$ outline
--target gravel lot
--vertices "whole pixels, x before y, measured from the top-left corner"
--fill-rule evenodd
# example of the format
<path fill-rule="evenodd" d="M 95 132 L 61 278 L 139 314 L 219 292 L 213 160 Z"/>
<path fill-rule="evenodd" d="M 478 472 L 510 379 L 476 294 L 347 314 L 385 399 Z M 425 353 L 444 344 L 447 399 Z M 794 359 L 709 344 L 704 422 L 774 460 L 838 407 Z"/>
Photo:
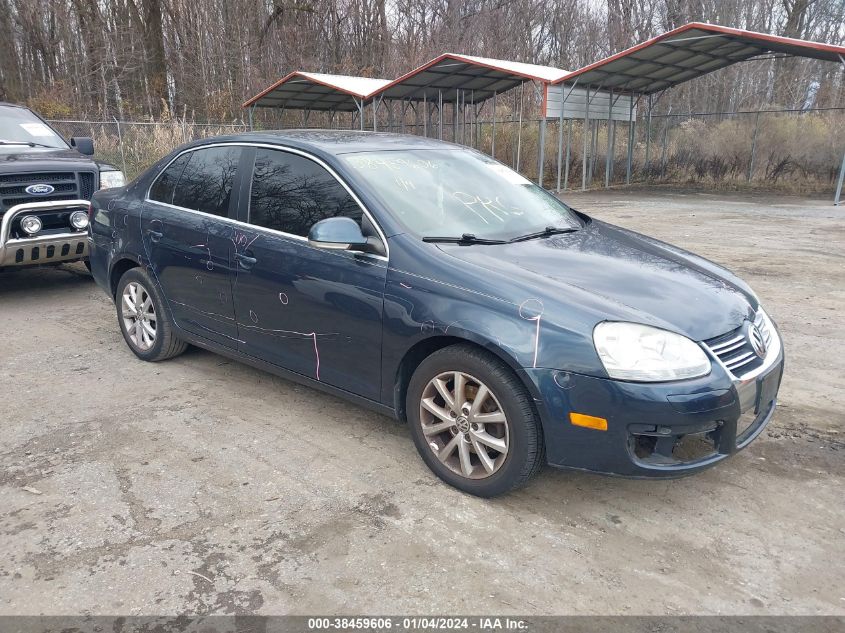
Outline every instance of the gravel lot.
<path fill-rule="evenodd" d="M 526 490 L 493 501 L 476 499 L 442 485 L 417 457 L 406 427 L 339 400 L 197 349 L 161 365 L 137 361 L 120 338 L 112 305 L 79 265 L 0 275 L 0 390 L 4 404 L 0 471 L 0 614 L 336 613 L 693 614 L 845 614 L 845 389 L 845 207 L 834 208 L 829 201 L 745 194 L 713 194 L 657 190 L 577 194 L 566 197 L 578 209 L 690 249 L 730 267 L 752 284 L 785 336 L 787 362 L 780 407 L 769 430 L 746 451 L 707 473 L 677 481 L 629 481 L 547 469 Z"/>

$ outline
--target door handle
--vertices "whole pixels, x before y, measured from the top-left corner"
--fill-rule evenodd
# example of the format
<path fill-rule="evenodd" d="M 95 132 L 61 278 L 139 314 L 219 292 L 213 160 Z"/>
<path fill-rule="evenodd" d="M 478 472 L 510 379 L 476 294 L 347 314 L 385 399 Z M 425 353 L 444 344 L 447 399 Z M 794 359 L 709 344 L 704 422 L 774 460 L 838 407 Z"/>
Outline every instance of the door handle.
<path fill-rule="evenodd" d="M 257 258 L 245 254 L 239 253 L 235 253 L 235 258 L 238 262 L 241 268 L 245 269 L 249 269 L 253 267 L 257 262 Z"/>
<path fill-rule="evenodd" d="M 150 229 L 148 229 L 147 232 L 152 242 L 159 242 L 163 236 L 163 232 Z"/>

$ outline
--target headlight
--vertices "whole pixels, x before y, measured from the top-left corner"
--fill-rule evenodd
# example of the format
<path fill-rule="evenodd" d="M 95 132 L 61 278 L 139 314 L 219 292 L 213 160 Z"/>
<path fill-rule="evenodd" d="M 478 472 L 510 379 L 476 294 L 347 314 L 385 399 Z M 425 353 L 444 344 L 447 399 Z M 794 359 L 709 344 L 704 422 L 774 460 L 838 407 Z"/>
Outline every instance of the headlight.
<path fill-rule="evenodd" d="M 609 376 L 613 378 L 624 380 L 653 382 L 686 379 L 709 374 L 711 367 L 710 360 L 700 346 L 686 337 L 664 330 L 641 324 L 618 322 L 602 322 L 595 327 L 593 337 L 596 350 Z"/>
<path fill-rule="evenodd" d="M 123 172 L 118 170 L 112 171 L 104 171 L 100 172 L 100 188 L 103 189 L 115 187 L 122 187 L 125 183 L 125 178 Z"/>
<path fill-rule="evenodd" d="M 25 232 L 30 235 L 34 235 L 40 231 L 42 227 L 42 223 L 40 219 L 36 216 L 29 215 L 21 219 L 20 223 L 21 229 Z"/>
<path fill-rule="evenodd" d="M 76 211 L 71 214 L 70 219 L 70 224 L 76 229 L 80 230 L 84 229 L 88 226 L 89 222 L 88 216 L 86 212 L 82 211 Z"/>

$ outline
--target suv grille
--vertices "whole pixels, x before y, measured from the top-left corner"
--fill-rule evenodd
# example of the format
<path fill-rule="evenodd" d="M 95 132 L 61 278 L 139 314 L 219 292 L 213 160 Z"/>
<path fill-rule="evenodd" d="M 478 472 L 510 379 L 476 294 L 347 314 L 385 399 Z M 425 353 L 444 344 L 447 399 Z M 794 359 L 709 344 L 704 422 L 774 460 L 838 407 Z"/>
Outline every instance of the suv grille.
<path fill-rule="evenodd" d="M 94 172 L 41 172 L 37 173 L 22 173 L 0 174 L 0 215 L 13 206 L 23 203 L 49 201 L 83 199 L 90 200 L 95 190 L 96 176 Z M 25 188 L 33 184 L 48 184 L 54 187 L 54 192 L 49 195 L 41 196 L 36 196 L 26 193 Z"/>
<path fill-rule="evenodd" d="M 758 346 L 762 341 L 764 348 L 769 349 L 772 339 L 772 335 L 762 315 L 762 311 L 758 311 L 755 317 L 754 324 L 756 330 L 745 323 L 734 331 L 704 342 L 708 347 L 719 359 L 732 374 L 737 375 L 748 373 L 763 364 L 764 359 L 758 355 L 752 343 L 752 337 Z"/>

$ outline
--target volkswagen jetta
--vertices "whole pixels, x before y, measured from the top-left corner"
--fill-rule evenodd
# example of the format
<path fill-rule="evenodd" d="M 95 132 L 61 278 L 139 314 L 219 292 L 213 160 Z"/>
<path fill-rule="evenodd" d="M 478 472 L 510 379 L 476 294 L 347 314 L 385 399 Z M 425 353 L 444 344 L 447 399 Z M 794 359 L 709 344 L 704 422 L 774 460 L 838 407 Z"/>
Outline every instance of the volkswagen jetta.
<path fill-rule="evenodd" d="M 759 435 L 773 414 L 784 362 L 778 330 L 748 285 L 723 268 L 693 254 L 580 213 L 492 158 L 470 149 L 420 137 L 343 131 L 287 131 L 255 133 L 201 140 L 176 150 L 127 186 L 96 193 L 91 206 L 90 255 L 93 277 L 115 301 L 118 324 L 130 349 L 142 360 L 159 361 L 175 356 L 193 343 L 407 421 L 418 451 L 428 466 L 446 482 L 475 495 L 493 496 L 525 483 L 543 464 L 634 477 L 669 477 L 693 473 L 727 458 Z"/>

